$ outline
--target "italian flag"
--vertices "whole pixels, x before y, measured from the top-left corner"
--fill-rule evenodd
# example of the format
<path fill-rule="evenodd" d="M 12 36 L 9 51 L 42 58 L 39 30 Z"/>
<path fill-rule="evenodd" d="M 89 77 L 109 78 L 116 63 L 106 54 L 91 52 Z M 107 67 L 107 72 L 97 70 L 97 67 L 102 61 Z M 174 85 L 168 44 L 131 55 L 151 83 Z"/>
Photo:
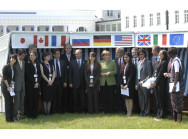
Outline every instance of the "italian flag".
<path fill-rule="evenodd" d="M 167 46 L 167 34 L 154 34 L 153 37 L 153 45 Z"/>

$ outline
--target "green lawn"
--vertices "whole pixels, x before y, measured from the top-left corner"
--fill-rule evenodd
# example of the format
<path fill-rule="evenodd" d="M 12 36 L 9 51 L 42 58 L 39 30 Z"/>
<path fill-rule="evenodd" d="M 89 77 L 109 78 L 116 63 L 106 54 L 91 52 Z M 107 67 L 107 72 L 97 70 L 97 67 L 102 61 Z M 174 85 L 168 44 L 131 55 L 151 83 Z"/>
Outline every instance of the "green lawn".
<path fill-rule="evenodd" d="M 151 116 L 147 117 L 141 117 L 138 115 L 134 115 L 133 117 L 129 118 L 127 117 L 123 114 L 102 114 L 104 113 L 97 114 L 91 115 L 93 114 L 73 114 L 68 113 L 64 114 L 58 114 L 47 116 L 41 115 L 36 119 L 35 120 L 27 118 L 18 122 L 10 123 L 5 122 L 5 118 L 1 113 L 0 118 L 0 129 L 188 129 L 188 115 L 183 115 L 183 119 L 182 123 L 178 124 L 176 123 L 168 117 L 167 119 L 163 119 L 159 121 L 155 120 L 155 118 Z"/>

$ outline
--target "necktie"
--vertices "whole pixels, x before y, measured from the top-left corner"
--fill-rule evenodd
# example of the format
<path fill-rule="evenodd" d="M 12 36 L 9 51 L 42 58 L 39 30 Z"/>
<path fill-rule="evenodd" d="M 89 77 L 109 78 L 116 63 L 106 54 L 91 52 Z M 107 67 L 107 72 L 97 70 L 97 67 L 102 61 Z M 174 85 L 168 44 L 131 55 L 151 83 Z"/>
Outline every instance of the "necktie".
<path fill-rule="evenodd" d="M 70 55 L 67 56 L 69 57 L 67 57 L 69 62 L 70 62 Z"/>
<path fill-rule="evenodd" d="M 120 59 L 119 66 L 121 72 L 121 57 Z"/>
<path fill-rule="evenodd" d="M 56 62 L 56 68 L 57 78 L 60 78 L 59 68 L 58 61 L 57 59 Z"/>
<path fill-rule="evenodd" d="M 22 71 L 22 64 L 20 60 L 20 67 Z"/>
<path fill-rule="evenodd" d="M 136 67 L 137 65 L 137 61 L 135 57 L 135 62 L 134 63 Z"/>
<path fill-rule="evenodd" d="M 80 61 L 78 59 L 78 66 L 80 69 Z"/>

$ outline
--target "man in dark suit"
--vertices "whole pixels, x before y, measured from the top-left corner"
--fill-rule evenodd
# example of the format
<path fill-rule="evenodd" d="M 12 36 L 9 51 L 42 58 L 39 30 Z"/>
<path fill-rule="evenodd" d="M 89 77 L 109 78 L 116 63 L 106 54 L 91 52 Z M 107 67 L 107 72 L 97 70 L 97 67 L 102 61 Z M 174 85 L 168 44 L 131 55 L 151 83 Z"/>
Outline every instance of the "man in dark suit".
<path fill-rule="evenodd" d="M 140 103 L 141 111 L 140 115 L 142 116 L 146 116 L 149 115 L 150 111 L 150 94 L 149 89 L 145 88 L 147 87 L 142 87 L 142 84 L 149 79 L 152 75 L 152 66 L 151 61 L 147 60 L 146 57 L 146 52 L 143 48 L 139 49 L 139 54 L 140 62 L 139 60 L 138 65 L 136 79 L 136 90 L 138 90 L 139 99 Z"/>
<path fill-rule="evenodd" d="M 76 59 L 71 61 L 69 71 L 69 79 L 68 77 L 69 83 L 69 87 L 73 88 L 73 106 L 74 112 L 85 112 L 85 84 L 84 71 L 85 65 L 87 62 L 86 60 L 82 60 L 82 50 L 80 49 L 78 49 L 75 51 Z"/>
<path fill-rule="evenodd" d="M 115 60 L 117 68 L 116 83 L 116 97 L 117 109 L 119 113 L 122 113 L 126 111 L 125 107 L 125 103 L 123 98 L 122 100 L 121 91 L 120 84 L 121 77 L 120 72 L 121 74 L 121 68 L 123 65 L 123 60 L 124 48 L 120 47 L 119 47 L 117 48 L 116 49 L 116 54 L 117 58 L 116 56 Z"/>
<path fill-rule="evenodd" d="M 62 108 L 63 92 L 63 87 L 66 87 L 67 85 L 67 67 L 65 62 L 61 60 L 60 59 L 60 50 L 58 49 L 54 49 L 53 51 L 53 55 L 54 59 L 49 62 L 54 66 L 55 72 L 54 90 L 54 99 L 52 103 L 52 113 L 56 113 L 56 112 L 60 114 L 61 112 L 62 114 Z"/>
<path fill-rule="evenodd" d="M 159 55 L 160 47 L 157 45 L 156 45 L 152 47 L 152 54 L 153 54 L 151 62 L 152 62 L 152 70 L 154 70 L 156 66 L 159 61 Z M 157 104 L 156 99 L 155 95 L 156 96 L 154 87 L 153 89 L 150 89 L 151 94 L 153 94 L 153 97 L 154 111 L 157 116 Z"/>
<path fill-rule="evenodd" d="M 14 72 L 15 76 L 15 88 L 14 105 L 14 120 L 16 121 L 20 119 L 23 119 L 24 118 L 23 114 L 24 116 L 24 104 L 25 88 L 25 62 L 24 60 L 26 53 L 24 49 L 19 49 L 18 51 L 17 58 L 17 62 L 14 66 L 15 70 Z"/>
<path fill-rule="evenodd" d="M 67 85 L 68 86 L 64 88 L 63 93 L 64 91 L 63 96 L 63 108 L 64 112 L 73 112 L 73 99 L 72 88 L 71 88 Z M 65 62 L 67 66 L 67 74 L 68 74 L 70 63 L 72 60 L 76 59 L 75 55 L 73 54 L 71 54 L 72 49 L 72 45 L 70 44 L 66 44 L 64 48 L 65 49 L 65 53 L 61 55 L 61 59 L 60 57 L 61 60 L 65 61 Z M 67 84 L 69 84 L 68 80 L 67 79 Z"/>
<path fill-rule="evenodd" d="M 133 110 L 135 113 L 139 113 L 140 112 L 139 105 L 138 91 L 136 90 L 134 90 L 133 95 Z M 134 48 L 130 51 L 132 51 L 132 55 L 133 59 L 132 57 L 132 62 L 134 65 L 137 71 L 137 64 L 139 61 L 138 52 L 138 48 Z"/>

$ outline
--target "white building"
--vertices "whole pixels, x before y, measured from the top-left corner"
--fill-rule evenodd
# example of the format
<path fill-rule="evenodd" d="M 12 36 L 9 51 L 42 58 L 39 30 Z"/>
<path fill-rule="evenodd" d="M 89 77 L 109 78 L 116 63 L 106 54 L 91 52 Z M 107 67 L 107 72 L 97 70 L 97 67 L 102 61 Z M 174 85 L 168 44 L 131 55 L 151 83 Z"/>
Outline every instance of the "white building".
<path fill-rule="evenodd" d="M 64 32 L 89 31 L 95 31 L 95 22 L 99 20 L 96 17 L 96 11 L 92 10 L 72 10 L 70 11 L 66 10 L 64 11 L 0 11 L 0 36 L 12 31 L 57 31 Z"/>
<path fill-rule="evenodd" d="M 157 9 L 151 10 L 141 10 L 137 9 L 133 10 L 122 10 L 122 14 L 121 23 L 122 31 L 160 31 L 167 31 L 167 26 L 166 21 L 168 21 L 168 30 L 171 31 L 187 31 L 188 29 L 188 8 L 186 9 L 182 9 L 184 8 L 178 9 L 171 9 L 155 10 Z M 168 11 L 168 15 L 167 13 Z"/>
<path fill-rule="evenodd" d="M 96 31 L 121 31 L 121 10 L 102 10 L 102 16 L 101 20 L 96 22 Z"/>

